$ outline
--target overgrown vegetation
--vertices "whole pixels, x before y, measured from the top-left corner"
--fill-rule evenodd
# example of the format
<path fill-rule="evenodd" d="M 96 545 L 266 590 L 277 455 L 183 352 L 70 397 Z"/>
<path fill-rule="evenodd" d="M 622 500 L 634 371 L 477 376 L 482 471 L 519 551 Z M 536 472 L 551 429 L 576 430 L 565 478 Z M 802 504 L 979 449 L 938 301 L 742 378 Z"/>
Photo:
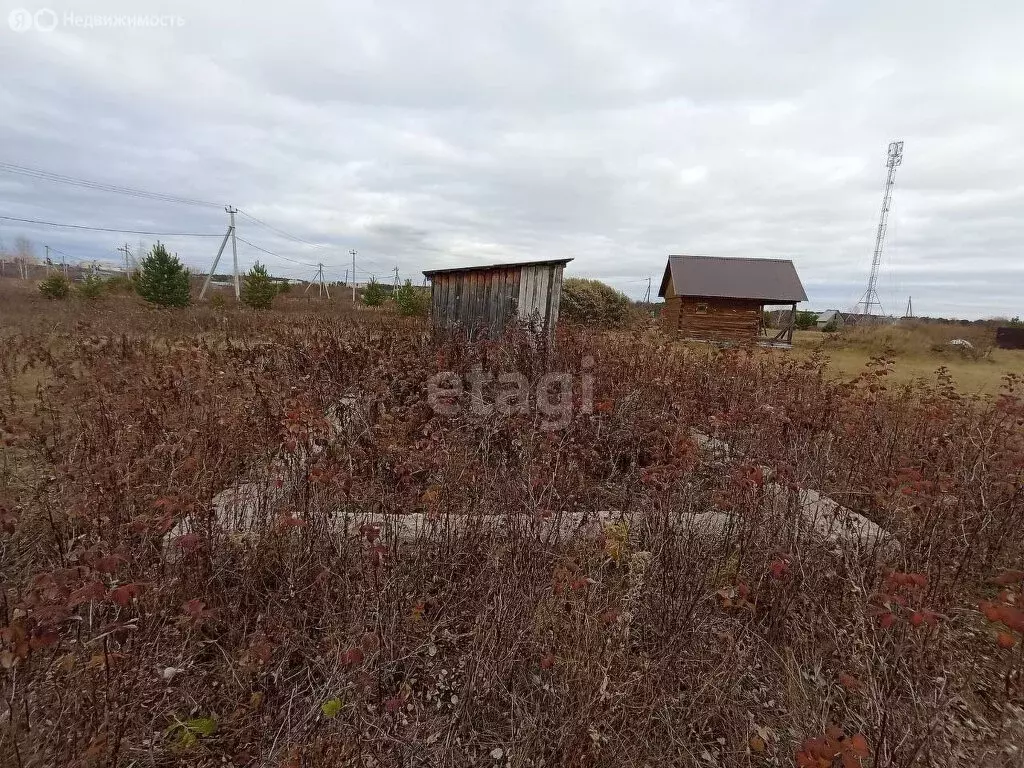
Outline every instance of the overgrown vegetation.
<path fill-rule="evenodd" d="M 243 312 L 197 307 L 155 315 L 113 301 L 99 312 L 35 301 L 39 315 L 12 316 L 16 302 L 0 302 L 0 428 L 5 452 L 0 472 L 0 702 L 0 765 L 687 765 L 828 767 L 1014 765 L 1024 742 L 1021 591 L 1024 580 L 1024 407 L 1020 379 L 1010 376 L 996 398 L 963 398 L 941 371 L 931 385 L 889 386 L 891 359 L 879 357 L 852 383 L 829 381 L 816 360 L 797 361 L 770 351 L 716 350 L 667 342 L 654 331 L 629 337 L 562 327 L 554 352 L 515 336 L 484 344 L 430 341 L 420 321 L 384 313 Z M 546 371 L 571 374 L 572 419 L 547 431 L 535 402 L 524 414 L 475 411 L 471 386 L 450 416 L 431 410 L 425 388 L 440 370 L 465 378 L 515 371 L 537 392 Z M 895 555 L 867 547 L 841 548 L 771 501 L 770 483 L 819 489 L 885 527 L 901 544 Z M 621 510 L 622 516 L 559 538 L 539 532 L 566 514 Z M 693 427 L 729 442 L 728 459 L 700 452 Z M 211 515 L 211 500 L 239 488 L 234 515 Z M 714 536 L 702 523 L 710 509 L 729 514 L 730 526 Z M 415 541 L 398 541 L 398 527 L 416 518 Z M 237 533 L 223 523 L 248 517 Z"/>
<path fill-rule="evenodd" d="M 190 287 L 188 271 L 176 256 L 172 256 L 161 243 L 157 242 L 146 257 L 142 259 L 136 279 L 136 291 L 148 302 L 165 307 L 184 307 L 190 304 Z"/>
<path fill-rule="evenodd" d="M 429 313 L 430 301 L 430 294 L 429 289 L 415 287 L 408 278 L 394 293 L 393 299 L 401 315 L 408 316 L 426 317 Z"/>
<path fill-rule="evenodd" d="M 795 327 L 800 330 L 807 330 L 815 327 L 817 322 L 817 315 L 815 312 L 807 311 L 798 311 L 795 320 Z"/>
<path fill-rule="evenodd" d="M 559 317 L 568 322 L 607 328 L 622 328 L 638 318 L 628 297 L 601 281 L 581 278 L 566 278 L 563 282 L 562 292 L 559 309 Z"/>
<path fill-rule="evenodd" d="M 65 299 L 70 295 L 71 287 L 70 281 L 62 274 L 52 274 L 40 282 L 39 287 L 40 293 L 47 298 L 53 300 L 60 300 Z"/>
<path fill-rule="evenodd" d="M 99 298 L 104 294 L 106 287 L 106 281 L 99 277 L 93 274 L 88 274 L 83 277 L 81 281 L 75 285 L 75 291 L 78 297 L 87 300 L 95 300 Z"/>
<path fill-rule="evenodd" d="M 943 352 L 979 359 L 987 355 L 994 346 L 994 330 L 981 325 L 963 326 L 931 324 L 910 320 L 904 320 L 897 324 L 843 326 L 833 337 L 822 342 L 826 347 L 839 345 L 849 347 L 859 347 L 874 354 L 897 355 L 921 355 L 931 352 Z M 962 339 L 969 342 L 970 346 L 953 347 L 949 343 L 956 339 Z"/>
<path fill-rule="evenodd" d="M 383 305 L 387 298 L 387 293 L 384 288 L 376 279 L 371 277 L 361 294 L 361 300 L 366 306 L 377 307 Z"/>
<path fill-rule="evenodd" d="M 107 294 L 121 294 L 134 293 L 136 290 L 134 280 L 126 275 L 116 275 L 108 277 L 104 281 L 104 289 Z"/>
<path fill-rule="evenodd" d="M 250 308 L 257 309 L 268 309 L 272 306 L 274 298 L 279 294 L 279 289 L 269 275 L 265 267 L 257 261 L 245 276 L 241 292 L 241 301 Z"/>

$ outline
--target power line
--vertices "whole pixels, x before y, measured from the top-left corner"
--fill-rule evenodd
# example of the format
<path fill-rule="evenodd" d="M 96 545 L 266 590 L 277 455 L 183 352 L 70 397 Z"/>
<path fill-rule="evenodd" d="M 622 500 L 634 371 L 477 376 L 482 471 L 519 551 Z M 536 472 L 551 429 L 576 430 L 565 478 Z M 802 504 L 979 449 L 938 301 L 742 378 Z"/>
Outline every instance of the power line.
<path fill-rule="evenodd" d="M 241 242 L 264 254 L 287 261 L 302 267 L 319 268 L 319 264 L 311 264 L 295 260 L 264 248 L 242 238 L 236 238 Z M 283 269 L 274 269 L 275 274 L 279 274 L 303 279 L 303 282 L 308 282 L 308 273 L 304 271 L 297 274 L 293 270 Z M 333 276 L 339 281 L 341 280 L 340 275 L 332 272 L 323 271 L 324 276 Z"/>
<path fill-rule="evenodd" d="M 65 184 L 98 191 L 103 191 L 146 199 L 207 207 L 221 207 L 217 204 L 209 201 L 148 191 L 125 186 L 101 182 L 97 182 L 10 163 L 0 162 L 0 171 L 31 178 Z"/>
<path fill-rule="evenodd" d="M 210 207 L 221 207 L 216 203 L 194 198 L 189 198 L 144 190 L 118 185 L 88 180 L 0 161 L 0 170 L 10 173 L 36 179 L 62 183 L 98 191 L 104 191 L 146 199 Z M 318 248 L 328 248 L 329 246 L 312 242 L 274 226 L 246 212 L 236 209 L 238 213 L 255 223 L 293 241 Z M 141 232 L 137 234 L 152 234 Z"/>
<path fill-rule="evenodd" d="M 297 265 L 317 269 L 319 265 L 305 262 L 288 257 L 257 245 L 238 236 L 237 240 L 267 255 L 287 261 Z M 343 280 L 341 274 L 330 271 L 323 274 L 335 277 L 339 281 Z M 358 273 L 368 277 L 376 277 L 377 273 L 362 271 L 364 270 L 357 270 Z"/>
<path fill-rule="evenodd" d="M 260 225 L 290 240 L 317 248 L 325 249 L 332 247 L 322 244 L 314 243 L 270 224 L 249 214 L 239 209 L 238 213 L 255 223 Z"/>
<path fill-rule="evenodd" d="M 332 249 L 338 246 L 312 242 L 280 228 L 272 225 L 238 208 L 238 213 L 251 221 L 264 227 L 288 239 L 298 243 L 321 249 Z M 370 263 L 377 264 L 379 263 L 371 260 Z M 316 264 L 310 265 L 315 268 Z"/>
<path fill-rule="evenodd" d="M 221 207 L 216 203 L 205 200 L 149 191 L 127 186 L 89 180 L 26 166 L 0 161 L 0 171 L 29 178 L 129 196 L 137 198 L 207 207 Z M 12 217 L 0 217 L 7 220 L 73 229 L 157 236 L 199 236 L 218 237 L 218 234 L 194 233 L 167 233 L 65 224 L 29 219 L 20 219 Z M 280 228 L 239 209 L 234 210 L 250 221 L 294 242 L 319 249 L 330 249 L 336 246 L 313 242 Z M 278 258 L 311 267 L 315 265 L 288 258 L 262 248 L 251 243 L 246 244 Z M 370 260 L 371 266 L 381 266 L 376 262 Z"/>
<path fill-rule="evenodd" d="M 49 250 L 56 253 L 61 255 L 68 259 L 75 261 L 89 261 L 91 260 L 80 257 L 73 256 L 53 246 L 49 246 Z"/>
<path fill-rule="evenodd" d="M 163 232 L 121 229 L 81 225 L 60 223 L 31 219 L 20 218 L 0 215 L 0 219 L 11 221 L 49 226 L 61 228 L 129 234 L 137 234 L 153 236 L 180 237 L 221 237 L 222 235 L 214 233 L 197 233 Z"/>
<path fill-rule="evenodd" d="M 238 213 L 251 221 L 264 227 L 286 238 L 295 242 L 320 249 L 331 249 L 337 247 L 313 242 L 300 237 L 270 224 L 249 214 L 238 208 Z M 317 264 L 305 264 L 316 269 Z M 371 265 L 380 263 L 370 260 Z M 271 252 L 266 252 L 272 255 L 278 255 Z"/>
<path fill-rule="evenodd" d="M 318 265 L 304 262 L 287 257 L 264 248 L 239 237 L 237 240 L 263 253 L 295 264 L 312 268 L 316 268 Z"/>
<path fill-rule="evenodd" d="M 50 250 L 66 257 L 72 259 L 77 258 L 68 254 L 57 248 L 52 246 L 48 246 Z"/>

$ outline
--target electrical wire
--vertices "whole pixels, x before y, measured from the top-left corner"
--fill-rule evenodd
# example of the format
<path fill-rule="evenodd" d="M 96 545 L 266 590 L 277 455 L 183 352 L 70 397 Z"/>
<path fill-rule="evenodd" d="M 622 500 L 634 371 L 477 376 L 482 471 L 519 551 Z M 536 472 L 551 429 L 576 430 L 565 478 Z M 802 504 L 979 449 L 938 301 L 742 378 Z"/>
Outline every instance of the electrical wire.
<path fill-rule="evenodd" d="M 35 224 L 62 228 L 128 234 L 138 234 L 154 236 L 179 237 L 223 237 L 223 234 L 215 233 L 197 233 L 161 232 L 121 229 L 51 222 L 47 221 L 0 215 L 0 219 L 4 220 Z"/>
<path fill-rule="evenodd" d="M 315 243 L 300 237 L 270 224 L 240 209 L 236 209 L 238 213 L 247 219 L 272 231 L 279 235 L 297 243 L 320 249 L 331 250 L 336 250 L 336 246 Z M 368 263 L 371 265 L 382 266 L 376 261 L 360 259 L 361 263 Z M 268 251 L 264 251 L 271 255 L 278 255 Z M 310 265 L 315 268 L 318 265 Z"/>
<path fill-rule="evenodd" d="M 139 198 L 209 207 L 220 207 L 219 204 L 203 200 L 159 193 L 124 186 L 93 181 L 0 161 L 0 171 L 36 179 L 67 184 L 89 189 L 127 195 Z M 290 240 L 317 248 L 327 248 L 331 246 L 314 243 L 270 224 L 237 208 L 236 212 L 253 222 L 266 228 Z M 160 233 L 138 232 L 138 234 L 162 234 Z M 136 233 L 128 230 L 119 230 L 123 232 Z"/>
<path fill-rule="evenodd" d="M 205 200 L 149 191 L 127 186 L 94 181 L 7 162 L 0 161 L 0 171 L 28 178 L 65 184 L 82 188 L 156 201 L 220 208 L 220 204 Z M 69 229 L 169 237 L 176 236 L 217 237 L 221 235 L 202 233 L 170 233 L 57 223 L 40 220 L 1 216 L 0 219 Z M 313 242 L 273 225 L 237 208 L 236 212 L 248 220 L 294 242 L 318 249 L 332 249 L 336 246 Z M 244 240 L 247 245 L 267 254 L 300 265 L 316 267 L 308 263 L 283 256 Z M 369 265 L 383 267 L 377 262 L 370 260 Z M 366 271 L 366 275 L 375 275 Z"/>
<path fill-rule="evenodd" d="M 97 182 L 10 163 L 0 162 L 0 171 L 35 179 L 65 184 L 98 191 L 103 191 L 146 199 L 207 207 L 222 207 L 218 204 L 208 201 L 148 191 L 120 185 Z"/>
<path fill-rule="evenodd" d="M 318 265 L 293 259 L 282 255 L 264 248 L 237 236 L 236 233 L 236 239 L 241 242 L 265 254 L 302 266 L 304 266 L 316 269 Z"/>
<path fill-rule="evenodd" d="M 69 259 L 78 261 L 83 260 L 79 257 L 75 257 L 68 254 L 59 249 L 49 245 L 49 250 L 56 253 L 61 255 Z"/>
<path fill-rule="evenodd" d="M 312 242 L 274 226 L 239 209 L 235 209 L 239 214 L 253 222 L 266 228 L 292 241 L 313 247 L 323 249 L 329 249 L 333 246 Z"/>
<path fill-rule="evenodd" d="M 119 194 L 142 199 L 207 207 L 220 208 L 221 204 L 205 200 L 149 191 L 127 186 L 95 181 L 2 161 L 0 161 L 0 171 L 28 178 L 65 184 L 82 188 Z M 28 219 L 16 219 L 12 217 L 0 217 L 10 220 L 74 229 L 160 236 L 207 236 L 214 237 L 220 235 L 191 233 L 166 233 L 60 224 Z M 271 224 L 237 208 L 236 212 L 250 221 L 294 242 L 320 249 L 334 249 L 336 246 L 313 242 Z M 308 263 L 294 260 L 269 251 L 263 251 L 274 256 L 308 266 Z M 380 263 L 370 260 L 369 265 L 384 268 Z"/>

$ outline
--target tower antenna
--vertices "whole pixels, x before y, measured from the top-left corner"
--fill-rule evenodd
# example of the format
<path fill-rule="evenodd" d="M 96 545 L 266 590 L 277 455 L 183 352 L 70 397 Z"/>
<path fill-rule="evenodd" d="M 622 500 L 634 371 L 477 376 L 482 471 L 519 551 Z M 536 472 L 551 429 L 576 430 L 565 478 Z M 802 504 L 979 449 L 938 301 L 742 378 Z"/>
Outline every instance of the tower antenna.
<path fill-rule="evenodd" d="M 884 313 L 877 291 L 878 275 L 888 220 L 896 168 L 902 163 L 904 141 L 893 141 L 888 145 L 887 160 L 887 177 L 871 266 L 867 288 L 858 304 L 864 315 L 870 315 L 872 307 L 877 306 L 880 315 Z"/>

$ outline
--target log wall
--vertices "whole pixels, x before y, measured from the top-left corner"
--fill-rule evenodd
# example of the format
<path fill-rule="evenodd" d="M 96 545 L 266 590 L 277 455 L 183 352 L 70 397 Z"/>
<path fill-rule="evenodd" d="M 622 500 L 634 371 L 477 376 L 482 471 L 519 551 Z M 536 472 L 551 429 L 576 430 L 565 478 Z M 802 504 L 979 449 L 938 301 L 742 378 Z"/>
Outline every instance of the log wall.
<path fill-rule="evenodd" d="M 663 326 L 668 333 L 678 334 L 681 338 L 739 343 L 755 342 L 759 337 L 763 306 L 757 301 L 734 299 L 691 297 L 668 297 L 662 313 Z M 698 311 L 701 306 L 706 307 L 705 311 Z"/>

